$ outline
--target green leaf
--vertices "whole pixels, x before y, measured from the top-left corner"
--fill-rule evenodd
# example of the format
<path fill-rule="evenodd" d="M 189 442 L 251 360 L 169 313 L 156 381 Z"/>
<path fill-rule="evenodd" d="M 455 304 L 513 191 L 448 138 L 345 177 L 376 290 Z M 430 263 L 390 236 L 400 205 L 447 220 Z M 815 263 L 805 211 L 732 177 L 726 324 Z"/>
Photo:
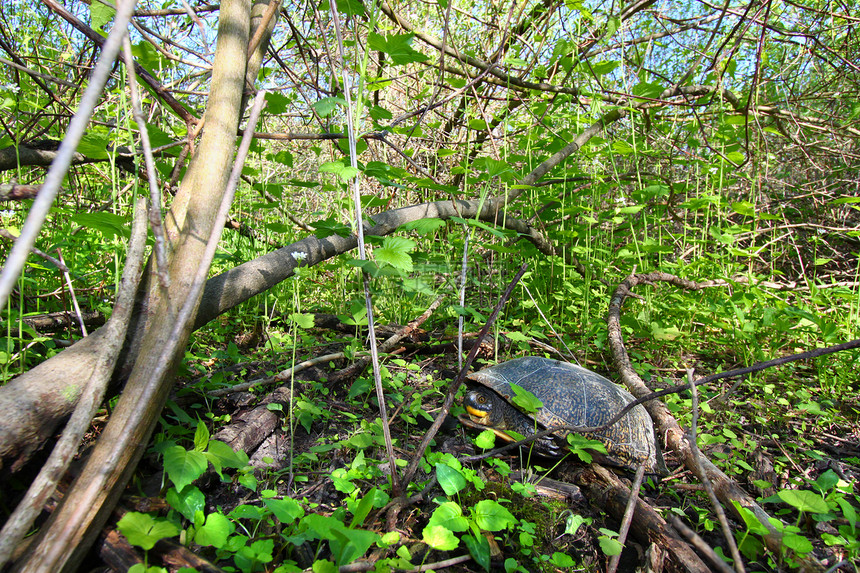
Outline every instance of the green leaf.
<path fill-rule="evenodd" d="M 591 518 L 586 518 L 578 514 L 571 513 L 566 520 L 565 529 L 564 533 L 570 535 L 575 535 L 581 525 L 585 524 L 589 526 L 591 522 Z"/>
<path fill-rule="evenodd" d="M 737 213 L 745 216 L 754 217 L 755 215 L 755 209 L 753 204 L 745 201 L 741 202 L 733 202 L 731 205 L 732 209 Z"/>
<path fill-rule="evenodd" d="M 357 503 L 354 509 L 350 506 L 350 510 L 353 514 L 353 519 L 350 524 L 351 529 L 357 527 L 363 524 L 364 520 L 373 508 L 376 495 L 378 490 L 374 487 Z"/>
<path fill-rule="evenodd" d="M 777 493 L 778 497 L 788 504 L 801 511 L 816 513 L 827 513 L 829 509 L 825 500 L 818 494 L 814 492 L 806 490 L 782 490 Z"/>
<path fill-rule="evenodd" d="M 612 556 L 620 554 L 623 548 L 623 546 L 617 541 L 619 540 L 606 536 L 599 536 L 599 544 L 604 554 L 608 556 Z"/>
<path fill-rule="evenodd" d="M 386 236 L 383 241 L 383 246 L 374 250 L 374 256 L 382 267 L 384 263 L 390 265 L 395 268 L 404 272 L 412 272 L 413 268 L 412 258 L 408 253 L 415 248 L 416 243 L 412 240 L 400 237 Z"/>
<path fill-rule="evenodd" d="M 446 495 L 453 496 L 464 488 L 467 484 L 465 477 L 457 470 L 443 463 L 437 463 L 435 467 L 438 481 Z"/>
<path fill-rule="evenodd" d="M 612 72 L 621 64 L 617 61 L 605 61 L 592 64 L 591 68 L 593 72 L 596 76 L 602 76 Z"/>
<path fill-rule="evenodd" d="M 107 238 L 119 237 L 122 238 L 128 238 L 130 225 L 128 219 L 112 213 L 103 212 L 97 213 L 79 213 L 72 216 L 71 220 L 75 223 L 89 229 L 95 230 L 101 233 Z"/>
<path fill-rule="evenodd" d="M 339 97 L 326 97 L 317 101 L 312 104 L 313 109 L 322 117 L 326 117 L 332 113 L 338 106 L 346 107 L 346 103 L 344 99 Z"/>
<path fill-rule="evenodd" d="M 192 522 L 197 511 L 201 511 L 205 509 L 205 496 L 195 485 L 188 485 L 179 491 L 174 488 L 167 489 L 166 498 L 167 503 L 190 521 Z"/>
<path fill-rule="evenodd" d="M 351 166 L 345 165 L 343 161 L 339 160 L 324 163 L 319 167 L 319 171 L 322 172 L 333 173 L 339 176 L 342 181 L 347 182 L 353 178 L 358 174 L 358 170 Z"/>
<path fill-rule="evenodd" d="M 313 314 L 301 313 L 290 313 L 290 320 L 298 326 L 303 329 L 309 329 L 314 327 L 315 323 L 315 318 Z"/>
<path fill-rule="evenodd" d="M 196 451 L 187 451 L 182 447 L 177 445 L 167 448 L 164 452 L 164 467 L 168 474 L 168 476 L 175 486 L 180 491 L 186 486 L 201 476 L 208 466 L 207 459 L 204 454 Z"/>
<path fill-rule="evenodd" d="M 516 520 L 511 513 L 497 502 L 493 500 L 483 500 L 477 503 L 472 513 L 475 520 L 479 527 L 488 531 L 494 532 L 503 530 L 510 526 L 515 525 Z"/>
<path fill-rule="evenodd" d="M 543 405 L 542 403 L 533 393 L 514 383 L 509 384 L 515 395 L 511 400 L 518 408 L 527 413 L 536 413 Z"/>
<path fill-rule="evenodd" d="M 235 525 L 225 516 L 219 513 L 212 513 L 207 516 L 205 524 L 197 529 L 193 541 L 199 545 L 221 548 L 225 545 L 229 536 L 235 529 Z"/>
<path fill-rule="evenodd" d="M 81 138 L 79 145 L 78 143 L 77 151 L 89 158 L 104 160 L 109 158 L 108 152 L 109 144 L 107 135 L 96 132 L 89 132 Z"/>
<path fill-rule="evenodd" d="M 737 511 L 744 521 L 749 532 L 759 535 L 766 535 L 771 531 L 759 520 L 752 511 L 747 508 L 742 506 L 736 501 L 732 501 L 732 503 L 735 507 Z"/>
<path fill-rule="evenodd" d="M 476 437 L 474 441 L 475 445 L 484 450 L 491 449 L 495 446 L 495 433 L 490 430 L 484 430 Z"/>
<path fill-rule="evenodd" d="M 246 453 L 240 450 L 236 452 L 227 444 L 218 440 L 210 440 L 205 454 L 206 458 L 213 466 L 216 472 L 221 476 L 221 469 L 225 467 L 239 469 L 243 468 L 248 465 L 248 457 Z"/>
<path fill-rule="evenodd" d="M 401 229 L 408 231 L 414 231 L 423 235 L 429 235 L 446 226 L 446 222 L 444 220 L 436 218 L 426 218 L 407 223 L 401 226 Z"/>
<path fill-rule="evenodd" d="M 288 525 L 305 516 L 304 508 L 296 501 L 291 498 L 275 499 L 265 499 L 263 503 L 272 512 L 275 517 L 281 524 Z"/>
<path fill-rule="evenodd" d="M 375 532 L 358 529 L 346 529 L 345 526 L 331 530 L 331 536 L 329 539 L 329 543 L 333 556 L 335 556 L 335 563 L 339 565 L 345 565 L 352 562 L 361 557 L 367 552 L 369 548 L 379 540 L 380 536 Z"/>
<path fill-rule="evenodd" d="M 491 554 L 488 540 L 482 535 L 474 536 L 470 534 L 462 538 L 474 560 L 486 571 L 490 572 Z"/>
<path fill-rule="evenodd" d="M 455 532 L 462 532 L 467 531 L 469 526 L 468 521 L 463 515 L 462 508 L 456 503 L 452 501 L 448 501 L 441 504 L 434 510 L 428 522 L 428 525 L 438 525 Z"/>
<path fill-rule="evenodd" d="M 194 436 L 194 451 L 201 452 L 205 451 L 209 442 L 210 433 L 204 422 L 199 419 Z"/>
<path fill-rule="evenodd" d="M 313 573 L 338 573 L 338 567 L 332 562 L 326 559 L 327 560 L 317 560 L 313 563 L 312 568 Z"/>
<path fill-rule="evenodd" d="M 155 518 L 147 514 L 136 512 L 128 512 L 118 521 L 117 526 L 121 533 L 128 539 L 129 543 L 148 551 L 161 539 L 178 535 L 180 531 L 175 524 L 165 519 Z"/>
<path fill-rule="evenodd" d="M 803 536 L 795 534 L 784 534 L 782 540 L 783 544 L 794 551 L 801 554 L 806 554 L 812 551 L 813 547 L 811 542 Z"/>
<path fill-rule="evenodd" d="M 396 34 L 383 36 L 375 33 L 370 33 L 368 37 L 368 45 L 370 49 L 382 52 L 390 55 L 393 65 L 402 65 L 414 62 L 421 62 L 429 59 L 429 57 L 415 50 L 411 45 L 414 34 L 409 33 L 405 34 Z"/>
<path fill-rule="evenodd" d="M 286 113 L 291 100 L 284 95 L 276 92 L 268 92 L 265 97 L 266 101 L 266 112 L 272 115 L 280 115 Z M 283 164 L 283 161 L 278 160 L 276 155 L 275 161 Z"/>
<path fill-rule="evenodd" d="M 423 532 L 423 541 L 433 549 L 445 551 L 453 550 L 459 545 L 459 541 L 453 533 L 448 529 L 442 526 L 434 525 L 428 525 Z"/>
<path fill-rule="evenodd" d="M 107 31 L 106 25 L 110 23 L 116 12 L 114 7 L 98 2 L 92 2 L 90 5 L 91 27 L 98 32 L 102 33 Z"/>
<path fill-rule="evenodd" d="M 366 14 L 364 7 L 361 0 L 336 0 L 337 11 L 342 14 L 349 16 L 362 16 Z M 330 3 L 328 0 L 324 0 L 321 4 L 321 9 L 326 10 L 330 10 Z"/>

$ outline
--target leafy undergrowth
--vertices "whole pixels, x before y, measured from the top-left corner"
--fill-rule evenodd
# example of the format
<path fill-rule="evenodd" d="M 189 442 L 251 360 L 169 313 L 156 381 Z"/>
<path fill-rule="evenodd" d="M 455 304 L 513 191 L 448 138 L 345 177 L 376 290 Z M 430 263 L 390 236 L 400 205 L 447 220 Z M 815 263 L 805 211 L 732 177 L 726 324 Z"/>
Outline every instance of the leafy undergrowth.
<path fill-rule="evenodd" d="M 327 383 L 330 372 L 346 363 L 331 364 L 299 374 L 292 384 L 294 400 L 270 401 L 266 408 L 278 415 L 279 428 L 250 458 L 212 438 L 218 430 L 257 405 L 269 389 L 234 393 L 219 399 L 207 398 L 205 392 L 277 372 L 289 365 L 263 348 L 244 357 L 232 343 L 224 351 L 210 356 L 188 354 L 186 383 L 178 390 L 142 469 L 164 479 L 142 479 L 142 495 L 164 499 L 168 509 L 158 513 L 128 512 L 118 526 L 132 544 L 148 552 L 159 538 L 174 537 L 227 571 L 336 571 L 338 567 L 364 562 L 366 570 L 389 571 L 431 564 L 457 571 L 512 571 L 603 570 L 610 556 L 620 551 L 618 521 L 580 495 L 546 496 L 547 489 L 534 486 L 544 476 L 573 482 L 583 462 L 571 455 L 559 463 L 520 452 L 465 465 L 457 459 L 492 447 L 490 436 L 467 431 L 450 418 L 425 455 L 415 480 L 404 488 L 410 496 L 425 494 L 394 513 L 388 463 L 370 374 L 343 388 Z M 793 570 L 796 555 L 809 554 L 829 565 L 844 561 L 844 571 L 860 563 L 856 485 L 860 472 L 860 389 L 856 384 L 825 388 L 813 383 L 809 365 L 759 375 L 732 388 L 732 380 L 703 390 L 697 437 L 701 450 L 763 504 L 784 530 L 786 551 L 777 555 L 766 550 L 761 541 L 762 529 L 754 520 L 731 524 L 749 571 Z M 400 475 L 440 406 L 449 381 L 443 373 L 457 366 L 455 357 L 439 355 L 429 358 L 389 358 L 382 371 Z M 659 483 L 648 479 L 641 496 L 665 514 L 683 517 L 720 555 L 730 555 L 704 491 L 685 485 L 694 480 L 682 470 Z M 630 570 L 642 563 L 648 544 L 632 537 L 625 544 L 620 570 Z M 676 394 L 666 401 L 683 426 L 690 424 L 690 397 Z M 653 373 L 652 382 L 667 385 L 684 374 L 669 368 Z M 304 343 L 332 344 L 329 333 L 306 330 Z M 513 479 L 512 473 L 529 463 L 526 482 Z M 686 356 L 686 360 L 707 363 L 712 357 Z M 154 558 L 150 570 L 161 571 Z M 668 456 L 670 470 L 678 463 Z"/>

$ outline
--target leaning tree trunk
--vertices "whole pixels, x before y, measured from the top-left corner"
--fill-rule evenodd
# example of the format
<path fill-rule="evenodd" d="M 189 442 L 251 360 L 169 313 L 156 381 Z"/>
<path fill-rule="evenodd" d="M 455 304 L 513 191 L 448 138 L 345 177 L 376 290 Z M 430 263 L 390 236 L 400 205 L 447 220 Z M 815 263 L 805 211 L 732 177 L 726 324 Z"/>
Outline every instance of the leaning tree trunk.
<path fill-rule="evenodd" d="M 227 0 L 221 4 L 218 39 L 205 130 L 198 151 L 182 183 L 179 203 L 167 214 L 175 237 L 169 271 L 171 282 L 169 289 L 156 299 L 134 368 L 116 408 L 81 474 L 31 546 L 27 555 L 16 564 L 15 571 L 58 571 L 75 569 L 102 527 L 147 445 L 170 390 L 173 370 L 182 357 L 193 323 L 190 316 L 175 338 L 179 310 L 192 293 L 192 281 L 204 257 L 206 242 L 214 226 L 232 162 L 244 88 L 251 8 L 241 0 Z M 168 355 L 163 352 L 168 345 L 173 345 Z M 168 369 L 161 361 L 166 358 Z"/>

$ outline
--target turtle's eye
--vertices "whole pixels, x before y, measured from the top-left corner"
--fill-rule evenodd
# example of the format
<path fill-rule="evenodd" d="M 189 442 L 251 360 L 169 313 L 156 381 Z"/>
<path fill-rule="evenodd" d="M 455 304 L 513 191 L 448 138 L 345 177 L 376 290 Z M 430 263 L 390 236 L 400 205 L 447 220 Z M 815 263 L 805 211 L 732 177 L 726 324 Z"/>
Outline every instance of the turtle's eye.
<path fill-rule="evenodd" d="M 480 404 L 484 404 L 487 402 L 487 398 L 485 395 L 481 394 L 479 394 L 477 398 L 477 402 Z"/>

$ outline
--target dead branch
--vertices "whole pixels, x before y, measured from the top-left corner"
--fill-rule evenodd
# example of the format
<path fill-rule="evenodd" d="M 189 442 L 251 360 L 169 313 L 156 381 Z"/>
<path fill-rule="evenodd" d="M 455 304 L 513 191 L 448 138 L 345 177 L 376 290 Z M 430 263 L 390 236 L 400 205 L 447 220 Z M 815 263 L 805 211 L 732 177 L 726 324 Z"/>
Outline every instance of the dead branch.
<path fill-rule="evenodd" d="M 781 554 L 786 548 L 782 542 L 782 535 L 770 524 L 771 517 L 733 480 L 702 455 L 700 471 L 687 436 L 664 404 L 656 399 L 644 403 L 659 430 L 659 435 L 664 436 L 667 448 L 675 452 L 687 467 L 702 480 L 707 479 L 712 483 L 717 497 L 735 516 L 737 520 L 744 521 L 735 507 L 735 502 L 752 512 L 770 532 L 763 537 L 767 547 L 776 554 Z M 608 321 L 610 346 L 612 351 L 613 365 L 632 394 L 639 399 L 651 393 L 633 368 L 625 349 L 620 324 L 621 306 L 634 287 L 642 283 L 666 282 L 690 290 L 700 290 L 705 285 L 666 273 L 654 273 L 633 275 L 620 284 L 611 298 Z M 804 571 L 823 571 L 824 567 L 811 556 L 793 555 Z"/>

